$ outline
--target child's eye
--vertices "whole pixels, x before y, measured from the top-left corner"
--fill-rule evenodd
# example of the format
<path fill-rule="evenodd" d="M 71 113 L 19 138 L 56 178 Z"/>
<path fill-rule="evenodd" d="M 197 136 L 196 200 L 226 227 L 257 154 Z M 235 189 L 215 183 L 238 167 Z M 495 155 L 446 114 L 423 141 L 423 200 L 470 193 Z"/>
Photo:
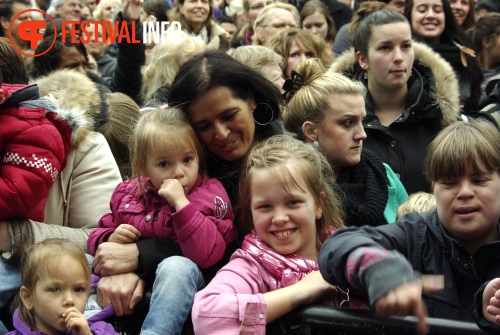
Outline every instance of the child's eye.
<path fill-rule="evenodd" d="M 445 181 L 440 182 L 444 185 L 448 187 L 454 186 L 456 183 L 455 181 L 449 180 L 443 180 Z"/>
<path fill-rule="evenodd" d="M 166 167 L 169 166 L 168 162 L 164 161 L 163 161 L 158 164 L 162 167 Z"/>
<path fill-rule="evenodd" d="M 259 209 L 268 209 L 272 207 L 268 204 L 263 204 L 257 207 Z"/>
<path fill-rule="evenodd" d="M 183 161 L 185 164 L 192 163 L 190 162 L 194 161 L 194 157 L 188 156 L 189 157 L 185 157 Z"/>
<path fill-rule="evenodd" d="M 289 201 L 288 202 L 288 206 L 294 206 L 299 204 L 301 202 L 297 200 L 291 200 Z"/>
<path fill-rule="evenodd" d="M 61 289 L 58 287 L 50 287 L 46 289 L 50 292 L 57 292 Z"/>
<path fill-rule="evenodd" d="M 76 289 L 75 287 L 75 292 L 76 292 L 80 293 L 85 292 L 85 288 L 83 287 L 77 287 Z"/>

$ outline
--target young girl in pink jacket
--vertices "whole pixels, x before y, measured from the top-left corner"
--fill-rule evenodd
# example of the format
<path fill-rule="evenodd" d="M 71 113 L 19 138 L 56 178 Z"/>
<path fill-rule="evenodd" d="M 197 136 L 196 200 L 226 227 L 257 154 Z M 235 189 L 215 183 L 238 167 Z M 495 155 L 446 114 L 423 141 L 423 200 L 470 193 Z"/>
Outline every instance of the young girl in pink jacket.
<path fill-rule="evenodd" d="M 133 243 L 139 239 L 162 238 L 172 241 L 179 245 L 183 255 L 191 260 L 203 269 L 212 266 L 222 258 L 227 246 L 236 237 L 233 225 L 234 218 L 231 205 L 224 187 L 218 180 L 208 177 L 205 172 L 202 149 L 186 117 L 176 108 L 160 109 L 142 115 L 136 126 L 131 143 L 132 173 L 135 179 L 127 180 L 119 184 L 114 192 L 110 203 L 111 213 L 105 214 L 99 222 L 99 227 L 92 231 L 88 240 L 88 250 L 93 256 L 99 244 L 104 242 Z"/>
<path fill-rule="evenodd" d="M 194 330 L 197 335 L 208 334 L 266 334 L 266 324 L 284 315 L 299 306 L 316 302 L 336 305 L 344 299 L 339 293 L 337 300 L 337 289 L 325 282 L 318 270 L 318 250 L 324 240 L 339 228 L 343 227 L 342 214 L 339 203 L 329 184 L 332 173 L 330 165 L 315 147 L 287 136 L 276 136 L 256 145 L 248 156 L 241 179 L 240 192 L 241 216 L 243 224 L 253 224 L 253 229 L 245 238 L 241 248 L 233 254 L 229 263 L 221 269 L 207 286 L 196 294 L 192 312 Z"/>

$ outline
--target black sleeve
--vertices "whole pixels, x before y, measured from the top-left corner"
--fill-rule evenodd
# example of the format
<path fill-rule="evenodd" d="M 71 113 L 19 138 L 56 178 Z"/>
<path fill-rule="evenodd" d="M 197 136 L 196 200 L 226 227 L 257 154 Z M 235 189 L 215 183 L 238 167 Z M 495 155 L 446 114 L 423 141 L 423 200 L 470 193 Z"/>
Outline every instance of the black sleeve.
<path fill-rule="evenodd" d="M 139 251 L 138 268 L 135 273 L 141 278 L 147 281 L 154 281 L 156 271 L 158 264 L 166 258 L 173 256 L 183 256 L 183 254 L 179 244 L 168 240 L 160 239 L 144 239 L 136 242 Z"/>
<path fill-rule="evenodd" d="M 474 297 L 473 307 L 473 311 L 476 322 L 478 327 L 489 334 L 500 334 L 500 327 L 494 324 L 487 321 L 484 317 L 482 311 L 482 298 L 485 287 L 487 286 L 489 282 L 486 282 L 479 288 Z"/>

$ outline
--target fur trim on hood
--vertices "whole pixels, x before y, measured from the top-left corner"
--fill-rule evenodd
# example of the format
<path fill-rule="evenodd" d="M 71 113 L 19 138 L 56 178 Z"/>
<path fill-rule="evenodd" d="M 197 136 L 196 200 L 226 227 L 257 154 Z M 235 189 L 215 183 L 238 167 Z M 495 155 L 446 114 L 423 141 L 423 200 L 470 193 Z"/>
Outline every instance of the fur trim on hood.
<path fill-rule="evenodd" d="M 85 75 L 74 70 L 60 70 L 43 77 L 38 78 L 32 83 L 37 84 L 41 97 L 46 96 L 57 106 L 57 112 L 61 119 L 64 119 L 72 129 L 72 135 L 73 145 L 76 149 L 86 136 L 93 130 L 94 124 L 101 114 L 102 102 L 101 94 L 92 80 Z"/>
<path fill-rule="evenodd" d="M 442 112 L 441 122 L 441 126 L 445 127 L 460 119 L 460 102 L 458 80 L 450 64 L 425 44 L 417 42 L 413 42 L 413 46 L 416 62 L 430 70 L 435 80 L 436 86 L 429 94 Z M 361 70 L 355 55 L 354 49 L 351 48 L 335 59 L 334 64 L 330 67 L 329 71 L 338 72 L 342 73 L 351 78 L 356 79 L 357 75 Z"/>

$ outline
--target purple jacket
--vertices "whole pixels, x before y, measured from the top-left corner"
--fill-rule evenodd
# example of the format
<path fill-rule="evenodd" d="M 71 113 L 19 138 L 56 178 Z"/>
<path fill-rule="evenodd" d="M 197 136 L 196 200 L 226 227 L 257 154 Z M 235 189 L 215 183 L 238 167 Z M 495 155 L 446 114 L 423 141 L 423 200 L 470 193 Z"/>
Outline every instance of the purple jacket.
<path fill-rule="evenodd" d="M 120 224 L 129 224 L 140 230 L 142 239 L 157 238 L 163 238 L 179 243 L 184 255 L 193 261 L 201 268 L 207 268 L 218 262 L 223 256 L 227 245 L 235 239 L 235 231 L 233 226 L 234 216 L 228 196 L 223 186 L 216 178 L 203 178 L 199 175 L 196 184 L 187 196 L 190 204 L 177 212 L 166 200 L 158 195 L 157 191 L 151 187 L 143 195 L 137 192 L 137 179 L 124 181 L 118 185 L 113 194 L 110 202 L 111 212 L 103 216 L 99 222 L 99 227 L 93 230 L 88 239 L 88 249 L 90 254 L 94 255 L 99 244 L 106 242 L 108 238 Z"/>

